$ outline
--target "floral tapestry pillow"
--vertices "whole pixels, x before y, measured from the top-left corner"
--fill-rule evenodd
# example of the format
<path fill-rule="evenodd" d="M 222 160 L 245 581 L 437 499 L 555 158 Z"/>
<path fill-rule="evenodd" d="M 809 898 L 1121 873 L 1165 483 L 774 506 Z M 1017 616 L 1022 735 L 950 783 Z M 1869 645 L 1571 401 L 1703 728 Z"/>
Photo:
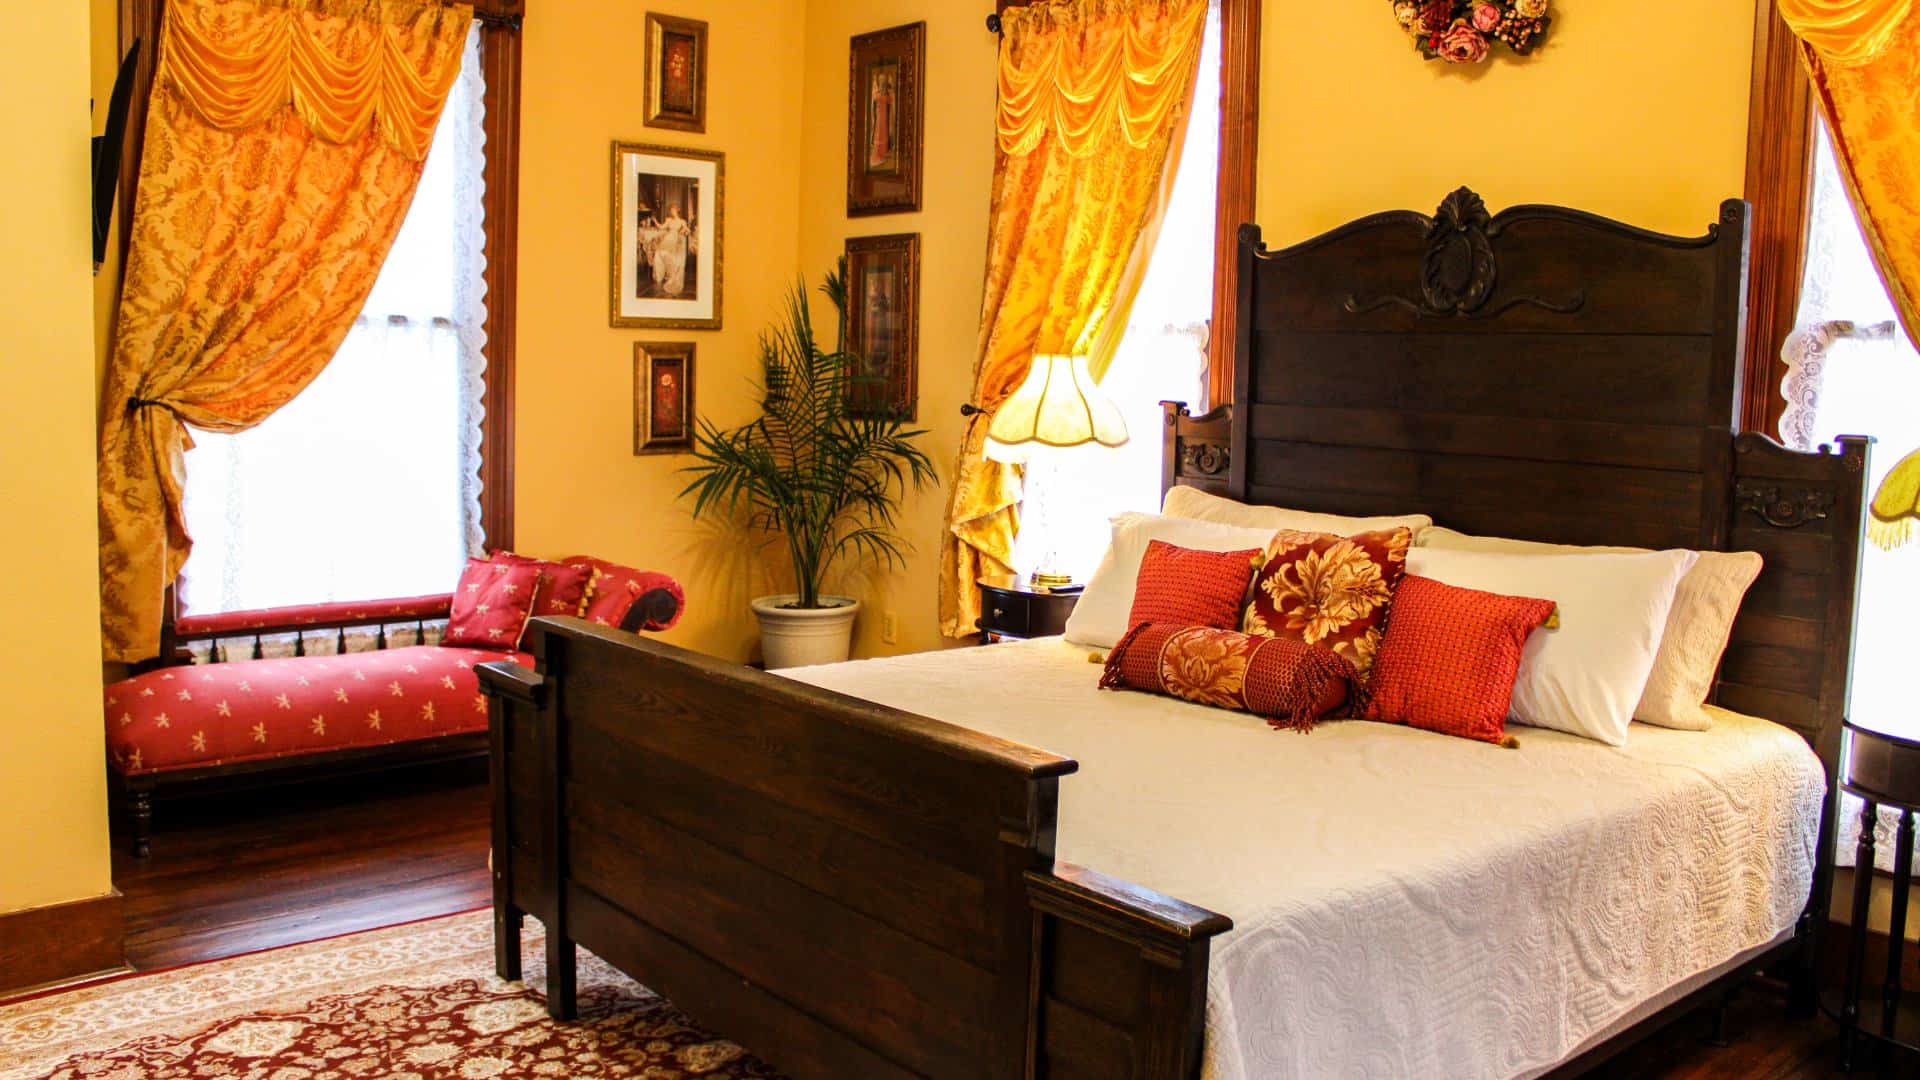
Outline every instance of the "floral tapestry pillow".
<path fill-rule="evenodd" d="M 1256 637 L 1229 630 L 1164 622 L 1138 624 L 1109 652 L 1100 685 L 1104 689 L 1128 689 L 1168 695 L 1199 704 L 1248 712 L 1264 717 L 1277 729 L 1310 730 L 1314 722 L 1345 704 L 1354 686 L 1352 664 L 1326 649 L 1288 638 Z"/>
<path fill-rule="evenodd" d="M 1266 548 L 1242 622 L 1241 631 L 1255 636 L 1290 638 L 1328 648 L 1352 664 L 1362 683 L 1367 678 L 1380 642 L 1387 609 L 1404 574 L 1412 533 L 1406 526 L 1346 536 L 1291 530 L 1277 532 Z"/>

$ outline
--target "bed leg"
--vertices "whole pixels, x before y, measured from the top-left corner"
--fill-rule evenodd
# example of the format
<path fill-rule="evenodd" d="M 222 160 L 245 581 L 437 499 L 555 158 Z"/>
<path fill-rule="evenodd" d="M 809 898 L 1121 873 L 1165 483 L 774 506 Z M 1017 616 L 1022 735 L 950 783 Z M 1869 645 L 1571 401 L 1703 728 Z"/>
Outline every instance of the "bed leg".
<path fill-rule="evenodd" d="M 1727 1030 L 1728 1015 L 1734 998 L 1738 992 L 1739 983 L 1724 990 L 1719 1001 L 1712 1011 L 1711 1025 L 1707 1040 L 1708 1044 L 1716 1048 L 1726 1048 L 1731 1045 Z"/>
<path fill-rule="evenodd" d="M 520 982 L 523 976 L 521 952 L 524 913 L 509 905 L 496 904 L 494 911 L 494 936 L 496 955 L 496 973 L 500 979 L 511 982 Z"/>
<path fill-rule="evenodd" d="M 1819 928 L 1817 919 L 1803 915 L 1799 948 L 1793 956 L 1790 969 L 1786 972 L 1787 986 L 1787 1010 L 1789 1018 L 1811 1018 L 1817 1013 L 1818 989 Z"/>
<path fill-rule="evenodd" d="M 562 1021 L 571 1021 L 577 1017 L 577 997 L 576 947 L 572 941 L 550 932 L 546 940 L 547 990 L 547 1008 L 551 1018 Z"/>
<path fill-rule="evenodd" d="M 131 787 L 126 794 L 126 805 L 130 837 L 130 852 L 135 859 L 147 859 L 150 855 L 150 846 L 152 815 L 151 789 Z"/>

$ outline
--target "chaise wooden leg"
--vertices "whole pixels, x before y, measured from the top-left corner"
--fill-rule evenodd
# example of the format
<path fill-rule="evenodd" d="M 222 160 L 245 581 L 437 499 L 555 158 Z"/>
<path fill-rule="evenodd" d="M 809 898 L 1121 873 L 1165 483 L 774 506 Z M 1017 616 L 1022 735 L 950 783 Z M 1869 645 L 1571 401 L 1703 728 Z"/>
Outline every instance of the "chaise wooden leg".
<path fill-rule="evenodd" d="M 523 976 L 522 970 L 521 943 L 524 913 L 508 905 L 496 903 L 494 910 L 494 938 L 496 950 L 496 973 L 502 979 L 508 981 L 520 981 Z"/>
<path fill-rule="evenodd" d="M 127 791 L 126 803 L 130 837 L 130 852 L 135 859 L 149 858 L 152 816 L 151 789 L 134 788 Z"/>

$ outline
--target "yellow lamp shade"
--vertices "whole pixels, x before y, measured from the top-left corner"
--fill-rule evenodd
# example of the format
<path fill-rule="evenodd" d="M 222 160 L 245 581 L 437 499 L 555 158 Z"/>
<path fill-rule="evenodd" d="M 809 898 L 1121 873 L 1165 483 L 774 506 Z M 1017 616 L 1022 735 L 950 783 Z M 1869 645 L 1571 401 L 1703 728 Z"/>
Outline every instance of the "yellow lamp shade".
<path fill-rule="evenodd" d="M 1095 443 L 1114 448 L 1129 441 L 1126 424 L 1118 407 L 1099 389 L 1090 373 L 1087 356 L 1035 355 L 1025 381 L 996 412 L 988 432 L 987 456 L 1002 461 L 1019 460 L 1032 444 L 1063 448 Z"/>
<path fill-rule="evenodd" d="M 1882 481 L 1869 506 L 1868 534 L 1877 545 L 1885 549 L 1891 549 L 1912 541 L 1920 532 L 1920 450 L 1909 454 L 1894 466 Z"/>

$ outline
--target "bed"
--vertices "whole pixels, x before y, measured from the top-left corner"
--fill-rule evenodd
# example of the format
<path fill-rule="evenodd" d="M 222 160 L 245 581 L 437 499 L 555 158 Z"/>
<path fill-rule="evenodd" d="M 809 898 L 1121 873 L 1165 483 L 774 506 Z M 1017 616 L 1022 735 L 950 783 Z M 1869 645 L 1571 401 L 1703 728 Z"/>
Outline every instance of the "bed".
<path fill-rule="evenodd" d="M 496 937 L 501 975 L 518 977 L 520 921 L 530 913 L 546 925 L 549 1011 L 572 1016 L 574 947 L 585 946 L 793 1076 L 1232 1077 L 1323 1075 L 1574 1075 L 1762 967 L 1793 979 L 1798 1004 L 1810 1001 L 1810 939 L 1825 905 L 1830 791 L 1846 702 L 1867 442 L 1805 455 L 1733 429 L 1742 346 L 1747 206 L 1731 200 L 1702 237 L 1659 236 L 1567 208 L 1522 205 L 1493 216 L 1464 188 L 1428 214 L 1378 213 L 1291 248 L 1268 251 L 1250 226 L 1239 237 L 1234 403 L 1201 417 L 1167 406 L 1164 479 L 1247 501 L 1351 515 L 1423 512 L 1465 531 L 1565 543 L 1758 550 L 1768 562 L 1744 603 L 1714 689 L 1720 721 L 1706 734 L 1635 727 L 1624 750 L 1526 728 L 1517 752 L 1362 722 L 1327 724 L 1305 736 L 1271 731 L 1256 719 L 1138 695 L 1098 691 L 1084 652 L 1048 640 L 770 675 L 568 619 L 537 619 L 528 635 L 538 670 L 490 665 Z"/>

